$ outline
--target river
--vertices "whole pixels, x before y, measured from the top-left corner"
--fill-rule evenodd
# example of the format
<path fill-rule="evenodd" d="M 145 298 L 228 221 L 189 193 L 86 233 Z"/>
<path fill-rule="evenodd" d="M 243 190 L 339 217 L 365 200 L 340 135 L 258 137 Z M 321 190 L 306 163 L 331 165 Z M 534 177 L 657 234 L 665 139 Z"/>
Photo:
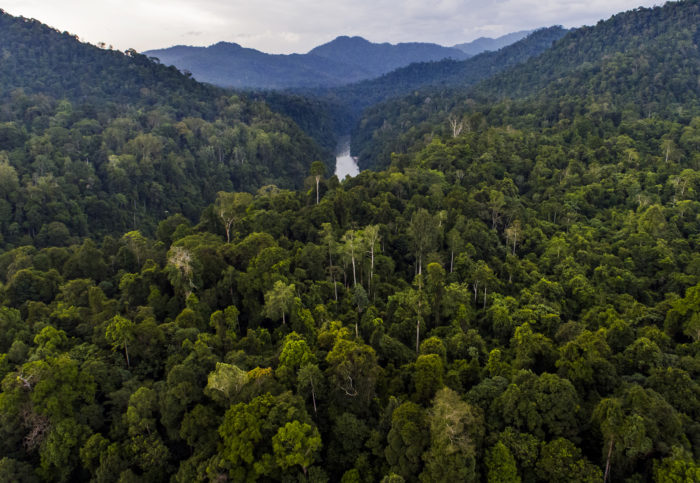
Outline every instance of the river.
<path fill-rule="evenodd" d="M 336 150 L 336 169 L 335 173 L 340 181 L 344 180 L 346 176 L 355 177 L 359 172 L 359 168 L 356 159 L 350 155 L 350 136 L 342 136 L 339 140 Z"/>

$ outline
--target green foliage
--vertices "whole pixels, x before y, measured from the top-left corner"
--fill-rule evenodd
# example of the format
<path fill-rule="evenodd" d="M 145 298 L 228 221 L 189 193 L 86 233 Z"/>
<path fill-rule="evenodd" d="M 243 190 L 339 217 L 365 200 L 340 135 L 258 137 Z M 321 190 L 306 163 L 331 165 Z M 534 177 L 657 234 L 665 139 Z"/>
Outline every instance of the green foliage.
<path fill-rule="evenodd" d="M 487 452 L 486 461 L 486 465 L 488 469 L 487 480 L 490 483 L 502 482 L 515 483 L 519 483 L 521 480 L 518 473 L 515 459 L 507 447 L 499 441 L 491 448 Z"/>
<path fill-rule="evenodd" d="M 419 474 L 422 467 L 421 457 L 429 442 L 429 433 L 424 411 L 420 406 L 410 402 L 406 402 L 397 407 L 393 412 L 391 418 L 391 429 L 388 434 L 385 452 L 386 459 L 393 472 L 410 481 L 414 479 L 415 475 Z"/>
<path fill-rule="evenodd" d="M 282 318 L 282 323 L 285 324 L 286 320 L 285 314 L 289 312 L 294 296 L 294 284 L 287 285 L 283 282 L 278 280 L 270 291 L 265 293 L 265 301 L 264 312 L 266 316 L 274 320 Z"/>
<path fill-rule="evenodd" d="M 566 481 L 589 482 L 601 481 L 603 476 L 601 470 L 584 459 L 581 459 L 581 451 L 567 439 L 559 438 L 544 445 L 541 451 L 540 457 L 537 464 L 536 471 L 540 479 L 552 481 Z"/>
<path fill-rule="evenodd" d="M 366 345 L 345 339 L 338 338 L 332 349 L 325 358 L 328 365 L 327 376 L 337 398 L 349 405 L 356 410 L 361 410 L 367 406 L 374 396 L 376 381 L 380 371 L 374 349 Z"/>
<path fill-rule="evenodd" d="M 230 408 L 225 414 L 223 423 L 218 429 L 223 441 L 220 453 L 229 469 L 229 473 L 233 479 L 255 479 L 265 475 L 270 476 L 276 474 L 278 465 L 284 469 L 297 464 L 305 468 L 313 461 L 313 453 L 320 448 L 321 442 L 318 432 L 306 423 L 300 422 L 307 420 L 306 412 L 298 408 L 298 401 L 288 393 L 277 397 L 268 394 L 253 399 L 249 404 L 240 403 Z M 308 447 L 301 446 L 303 442 L 309 443 Z"/>
<path fill-rule="evenodd" d="M 655 481 L 662 483 L 667 483 L 695 481 L 700 477 L 700 466 L 697 461 L 693 459 L 689 453 L 675 446 L 671 456 L 662 460 L 659 464 L 655 462 L 654 469 L 654 473 Z"/>
<path fill-rule="evenodd" d="M 479 452 L 484 432 L 483 427 L 483 419 L 480 411 L 460 399 L 459 395 L 448 388 L 442 388 L 435 396 L 432 407 L 428 413 L 428 423 L 430 430 L 430 447 L 424 454 L 425 468 L 420 477 L 421 481 L 428 482 L 453 481 L 479 481 L 476 458 Z"/>
<path fill-rule="evenodd" d="M 285 426 L 280 428 L 272 439 L 272 444 L 276 462 L 283 470 L 287 470 L 292 467 L 298 465 L 302 467 L 304 474 L 307 474 L 307 469 L 314 461 L 316 457 L 316 453 L 322 448 L 321 437 L 316 428 L 296 420 L 285 424 Z"/>
<path fill-rule="evenodd" d="M 322 174 L 315 151 L 290 123 L 249 98 L 201 86 L 138 56 L 93 49 L 32 22 L 0 16 L 0 38 L 23 32 L 25 48 L 8 40 L 0 84 L 36 74 L 24 91 L 2 92 L 0 136 L 0 477 L 14 481 L 256 481 L 602 481 L 695 481 L 700 397 L 697 330 L 700 319 L 700 157 L 700 114 L 696 101 L 697 1 L 686 1 L 628 13 L 567 35 L 546 53 L 475 91 L 420 92 L 367 113 L 362 129 L 373 130 L 372 163 L 390 162 L 387 172 L 365 172 L 342 182 Z M 72 52 L 85 62 L 86 75 L 102 67 L 103 81 L 87 82 L 81 70 L 73 81 L 59 75 Z M 259 184 L 300 185 L 310 173 L 305 190 L 293 191 Z M 531 98 L 505 99 L 493 93 L 532 93 Z M 38 62 L 16 63 L 23 51 Z M 54 76 L 45 65 L 61 61 Z M 116 68 L 123 62 L 135 78 Z M 34 41 L 45 47 L 42 60 Z"/>
<path fill-rule="evenodd" d="M 216 401 L 223 405 L 227 405 L 234 401 L 238 394 L 249 381 L 249 377 L 248 373 L 234 365 L 218 362 L 216 364 L 216 370 L 209 374 L 206 387 L 204 392 Z"/>
<path fill-rule="evenodd" d="M 415 371 L 414 376 L 415 394 L 419 401 L 424 402 L 431 400 L 435 394 L 436 391 L 442 387 L 444 371 L 443 363 L 440 357 L 435 354 L 430 354 L 426 355 L 419 355 L 415 363 Z"/>

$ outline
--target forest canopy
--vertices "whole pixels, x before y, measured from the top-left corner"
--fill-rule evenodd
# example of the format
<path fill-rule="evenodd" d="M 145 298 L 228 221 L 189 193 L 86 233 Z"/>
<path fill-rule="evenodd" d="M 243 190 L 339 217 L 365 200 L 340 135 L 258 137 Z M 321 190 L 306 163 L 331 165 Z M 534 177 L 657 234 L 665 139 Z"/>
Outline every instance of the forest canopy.
<path fill-rule="evenodd" d="M 315 156 L 323 152 L 291 122 L 242 94 L 217 97 L 211 115 L 170 111 L 167 105 L 90 105 L 41 93 L 15 90 L 3 103 L 0 115 L 0 425 L 0 475 L 11 481 L 422 481 L 699 481 L 700 477 L 700 116 L 696 89 L 681 89 L 683 109 L 648 109 L 651 105 L 671 106 L 656 77 L 634 77 L 616 69 L 616 84 L 608 83 L 609 70 L 590 68 L 586 91 L 565 89 L 495 100 L 485 84 L 473 91 L 443 90 L 425 98 L 421 92 L 369 109 L 358 129 L 367 161 L 377 168 L 341 182 Z M 658 25 L 658 38 L 683 42 L 697 33 L 696 0 L 629 12 L 561 40 L 585 50 L 613 30 L 632 37 L 637 25 Z M 697 42 L 688 47 L 687 69 L 677 69 L 684 82 L 692 78 L 698 63 Z M 581 77 L 555 65 L 563 86 L 580 86 Z M 647 61 L 673 72 L 676 57 Z M 525 72 L 546 57 L 538 57 L 509 72 Z M 600 62 L 618 58 L 604 50 Z M 506 72 L 493 85 L 506 86 Z"/>

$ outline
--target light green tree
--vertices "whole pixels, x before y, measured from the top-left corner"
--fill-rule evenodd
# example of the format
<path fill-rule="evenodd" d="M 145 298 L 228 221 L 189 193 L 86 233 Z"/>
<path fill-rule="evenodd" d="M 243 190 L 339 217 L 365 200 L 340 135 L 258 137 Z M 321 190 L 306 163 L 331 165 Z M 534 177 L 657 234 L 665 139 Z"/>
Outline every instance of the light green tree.
<path fill-rule="evenodd" d="M 521 480 L 517 472 L 517 468 L 515 459 L 510 451 L 502 442 L 498 441 L 494 446 L 487 451 L 486 458 L 486 465 L 488 470 L 487 477 L 488 483 L 520 483 Z"/>
<path fill-rule="evenodd" d="M 426 468 L 420 476 L 421 481 L 426 482 L 459 481 L 477 481 L 476 462 L 476 455 L 484 434 L 483 417 L 480 410 L 463 401 L 456 392 L 448 388 L 443 388 L 436 393 L 431 409 L 428 412 L 427 420 L 430 430 L 430 446 L 423 456 Z"/>
<path fill-rule="evenodd" d="M 416 258 L 417 270 L 417 274 L 422 274 L 423 260 L 425 256 L 436 244 L 438 240 L 440 229 L 438 222 L 426 209 L 420 208 L 412 217 L 408 228 L 407 233 L 411 241 Z"/>
<path fill-rule="evenodd" d="M 275 283 L 272 289 L 265 293 L 265 297 L 264 314 L 271 319 L 276 320 L 281 317 L 283 324 L 286 324 L 286 313 L 289 312 L 291 305 L 294 299 L 295 284 L 288 285 L 278 279 Z"/>
<path fill-rule="evenodd" d="M 277 433 L 272 439 L 273 450 L 276 462 L 284 471 L 297 465 L 301 466 L 305 476 L 308 468 L 313 463 L 322 446 L 321 437 L 317 428 L 296 420 L 286 424 L 278 429 Z"/>
<path fill-rule="evenodd" d="M 204 393 L 216 401 L 226 405 L 230 404 L 243 387 L 250 380 L 247 372 L 232 364 L 217 362 L 216 369 L 208 375 L 206 387 Z"/>
<path fill-rule="evenodd" d="M 105 332 L 105 337 L 112 346 L 113 349 L 123 348 L 125 355 L 127 366 L 130 367 L 130 363 L 128 349 L 128 343 L 135 340 L 135 330 L 136 326 L 134 322 L 126 318 L 116 314 L 112 319 L 107 326 Z"/>
<path fill-rule="evenodd" d="M 245 214 L 247 208 L 253 200 L 253 195 L 249 193 L 230 193 L 222 191 L 218 193 L 215 203 L 216 212 L 223 223 L 227 238 L 227 243 L 231 242 L 231 230 L 234 223 L 242 218 Z"/>

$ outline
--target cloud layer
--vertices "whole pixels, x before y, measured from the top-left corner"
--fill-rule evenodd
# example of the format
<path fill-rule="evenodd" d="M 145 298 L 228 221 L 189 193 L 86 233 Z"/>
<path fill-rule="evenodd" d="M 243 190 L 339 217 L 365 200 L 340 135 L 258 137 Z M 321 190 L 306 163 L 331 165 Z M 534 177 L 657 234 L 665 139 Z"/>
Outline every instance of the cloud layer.
<path fill-rule="evenodd" d="M 145 0 L 5 0 L 3 7 L 8 13 L 35 18 L 62 31 L 66 30 L 91 43 L 104 42 L 121 50 L 132 48 L 141 51 L 178 44 L 195 45 L 208 45 L 224 40 L 272 53 L 304 52 L 339 35 L 359 35 L 375 42 L 396 42 L 418 41 L 452 45 L 483 36 L 494 37 L 515 31 L 559 24 L 570 27 L 593 24 L 618 12 L 642 6 L 661 5 L 660 1 L 624 0 L 496 0 L 489 2 L 470 0 L 296 0 Z"/>

